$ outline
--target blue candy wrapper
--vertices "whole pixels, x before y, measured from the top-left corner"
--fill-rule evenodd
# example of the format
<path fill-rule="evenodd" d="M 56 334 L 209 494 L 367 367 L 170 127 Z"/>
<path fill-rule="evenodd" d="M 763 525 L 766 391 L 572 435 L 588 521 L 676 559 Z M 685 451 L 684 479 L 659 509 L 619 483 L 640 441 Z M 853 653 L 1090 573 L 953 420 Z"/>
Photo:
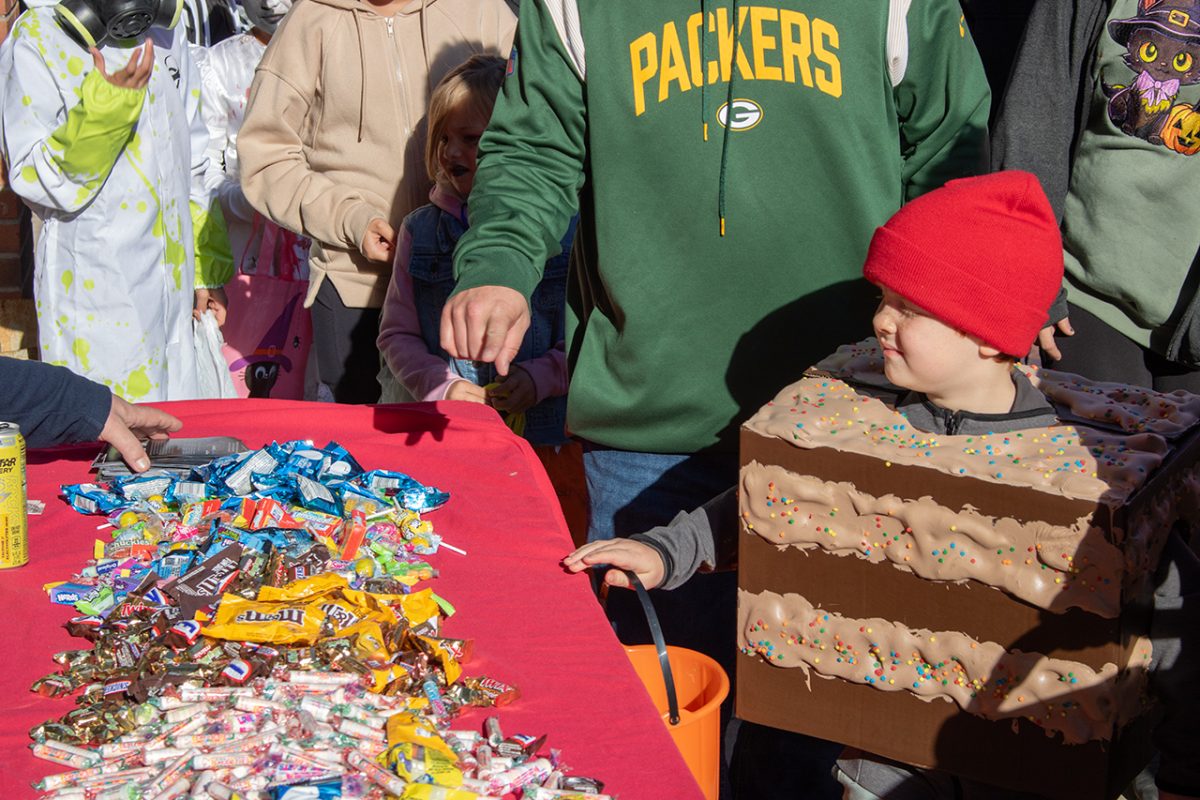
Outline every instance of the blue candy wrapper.
<path fill-rule="evenodd" d="M 207 498 L 209 494 L 208 489 L 204 481 L 176 481 L 164 496 L 168 502 L 181 506 L 189 503 L 201 501 Z"/>
<path fill-rule="evenodd" d="M 332 493 L 325 485 L 301 476 L 295 476 L 295 482 L 299 496 L 300 504 L 306 508 L 335 516 L 341 517 L 343 512 L 341 500 Z"/>
<path fill-rule="evenodd" d="M 172 486 L 175 482 L 175 477 L 160 473 L 151 475 L 139 475 L 113 478 L 112 485 L 114 492 L 120 493 L 127 500 L 134 501 L 145 500 L 150 497 L 157 496 L 165 498 L 170 492 Z"/>
<path fill-rule="evenodd" d="M 425 485 L 403 473 L 381 470 L 374 470 L 365 474 L 357 481 L 375 494 L 390 498 L 394 496 L 405 509 L 421 512 L 431 511 L 445 504 L 451 495 L 434 487 Z"/>
<path fill-rule="evenodd" d="M 253 480 L 255 476 L 269 474 L 278 468 L 279 463 L 266 449 L 253 452 L 232 470 L 218 477 L 223 485 L 223 489 L 235 495 L 248 495 L 253 489 Z"/>
<path fill-rule="evenodd" d="M 64 496 L 75 510 L 84 514 L 99 514 L 106 515 L 119 508 L 128 505 L 128 501 L 118 494 L 114 493 L 105 485 L 91 484 L 79 484 L 61 486 Z"/>
<path fill-rule="evenodd" d="M 323 482 L 330 483 L 340 479 L 347 479 L 352 478 L 363 473 L 363 469 L 344 447 L 337 443 L 331 441 L 321 450 L 328 458 L 328 462 L 321 474 L 320 478 Z"/>
<path fill-rule="evenodd" d="M 189 570 L 194 561 L 196 553 L 194 549 L 179 549 L 162 555 L 155 563 L 154 568 L 159 577 L 165 579 L 182 576 Z"/>
<path fill-rule="evenodd" d="M 51 603 L 65 605 L 73 605 L 93 592 L 97 587 L 91 584 L 63 583 L 49 589 L 49 598 Z"/>
<path fill-rule="evenodd" d="M 316 784 L 311 784 L 284 786 L 275 787 L 272 791 L 272 800 L 335 800 L 342 797 L 342 781 L 340 780 Z"/>
<path fill-rule="evenodd" d="M 311 443 L 305 442 L 294 442 L 297 447 L 290 455 L 284 465 L 283 472 L 293 475 L 298 475 L 315 480 L 319 479 L 320 474 L 329 462 L 329 458 L 324 452 L 311 448 Z"/>
<path fill-rule="evenodd" d="M 221 524 L 214 533 L 209 546 L 203 555 L 203 559 L 208 559 L 232 543 L 238 543 L 245 549 L 264 553 L 270 552 L 271 544 L 269 538 L 257 532 L 253 532 Z"/>

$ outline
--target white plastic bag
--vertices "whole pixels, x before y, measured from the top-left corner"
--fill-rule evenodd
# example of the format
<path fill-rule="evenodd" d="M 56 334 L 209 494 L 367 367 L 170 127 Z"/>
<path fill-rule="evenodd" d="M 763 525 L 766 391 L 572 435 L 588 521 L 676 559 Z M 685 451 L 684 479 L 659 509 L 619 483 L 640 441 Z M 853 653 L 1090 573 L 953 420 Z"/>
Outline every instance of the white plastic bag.
<path fill-rule="evenodd" d="M 236 398 L 236 393 L 228 366 L 222 354 L 222 348 L 224 341 L 212 310 L 206 310 L 198 321 L 194 321 L 194 331 L 197 371 L 198 399 L 221 399 Z"/>

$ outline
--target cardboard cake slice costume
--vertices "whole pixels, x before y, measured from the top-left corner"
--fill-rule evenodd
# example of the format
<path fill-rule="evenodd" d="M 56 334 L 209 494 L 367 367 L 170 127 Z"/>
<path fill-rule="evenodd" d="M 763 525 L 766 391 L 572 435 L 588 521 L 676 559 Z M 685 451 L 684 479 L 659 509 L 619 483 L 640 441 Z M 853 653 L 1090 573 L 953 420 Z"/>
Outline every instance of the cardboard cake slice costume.
<path fill-rule="evenodd" d="M 902 391 L 887 383 L 874 339 L 839 349 L 760 410 L 741 430 L 738 711 L 741 718 L 826 738 L 917 766 L 935 767 L 998 785 L 1063 797 L 1114 796 L 1147 760 L 1154 713 L 1145 691 L 1153 576 L 1166 536 L 1175 524 L 1200 521 L 1196 490 L 1200 482 L 1200 397 L 1180 392 L 1168 395 L 1046 370 L 1030 376 L 1063 420 L 1056 426 L 979 437 L 922 433 L 891 408 Z"/>

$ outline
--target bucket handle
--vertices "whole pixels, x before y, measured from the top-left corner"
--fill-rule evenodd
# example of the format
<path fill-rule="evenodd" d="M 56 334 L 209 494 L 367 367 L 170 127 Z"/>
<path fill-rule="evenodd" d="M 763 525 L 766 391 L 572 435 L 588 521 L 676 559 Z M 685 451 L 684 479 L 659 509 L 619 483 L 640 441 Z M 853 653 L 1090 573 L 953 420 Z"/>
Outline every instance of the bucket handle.
<path fill-rule="evenodd" d="M 677 697 L 673 675 L 667 652 L 665 639 L 649 594 L 636 574 L 630 570 L 623 570 L 631 585 L 636 591 L 644 612 L 654 642 L 663 676 L 667 699 L 670 725 L 680 724 L 680 717 Z"/>

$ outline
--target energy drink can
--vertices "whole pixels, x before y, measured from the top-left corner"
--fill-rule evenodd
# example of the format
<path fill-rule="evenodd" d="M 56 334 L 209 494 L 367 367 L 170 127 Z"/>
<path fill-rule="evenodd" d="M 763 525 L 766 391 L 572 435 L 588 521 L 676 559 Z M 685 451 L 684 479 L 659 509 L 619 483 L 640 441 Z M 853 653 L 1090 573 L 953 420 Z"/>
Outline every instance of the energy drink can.
<path fill-rule="evenodd" d="M 28 560 L 28 550 L 26 504 L 26 455 L 25 442 L 16 423 L 0 422 L 0 569 L 23 566 Z"/>

